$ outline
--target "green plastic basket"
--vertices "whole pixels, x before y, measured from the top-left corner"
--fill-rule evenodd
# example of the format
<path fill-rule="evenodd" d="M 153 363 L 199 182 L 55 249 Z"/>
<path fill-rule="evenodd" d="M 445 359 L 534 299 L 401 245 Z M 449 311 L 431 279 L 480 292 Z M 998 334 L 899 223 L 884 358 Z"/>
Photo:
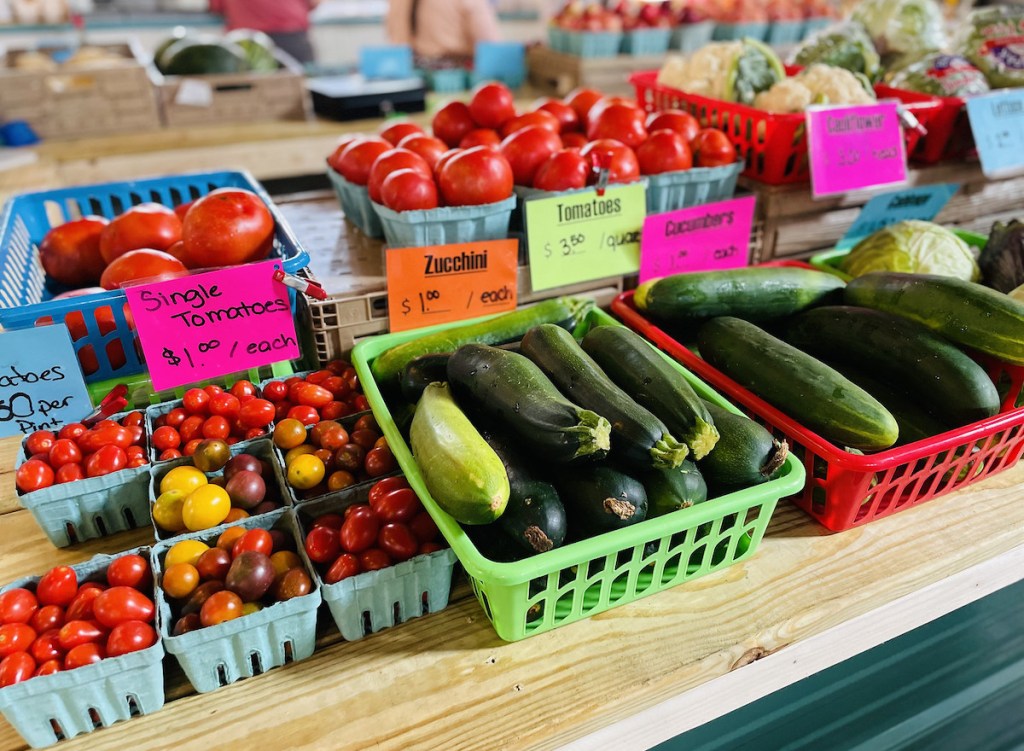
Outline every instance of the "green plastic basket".
<path fill-rule="evenodd" d="M 482 556 L 456 521 L 439 508 L 430 495 L 406 441 L 396 425 L 368 365 L 374 358 L 397 344 L 460 324 L 450 324 L 420 330 L 379 336 L 362 341 L 353 349 L 353 362 L 369 402 L 395 456 L 411 484 L 467 572 L 475 595 L 500 638 L 515 641 L 571 623 L 729 566 L 755 554 L 779 498 L 801 491 L 806 475 L 800 462 L 790 455 L 776 479 L 753 488 L 741 490 L 698 505 L 512 563 L 496 563 Z M 689 372 L 668 358 L 702 397 L 736 413 L 736 409 Z M 621 325 L 607 314 L 594 309 L 576 334 L 598 325 Z"/>
<path fill-rule="evenodd" d="M 833 274 L 846 281 L 851 280 L 851 276 L 840 270 L 839 265 L 841 261 L 850 251 L 849 249 L 833 249 L 816 254 L 809 259 L 809 263 L 816 268 Z M 951 228 L 954 234 L 970 246 L 980 251 L 986 246 L 988 239 L 986 235 L 959 229 Z"/>

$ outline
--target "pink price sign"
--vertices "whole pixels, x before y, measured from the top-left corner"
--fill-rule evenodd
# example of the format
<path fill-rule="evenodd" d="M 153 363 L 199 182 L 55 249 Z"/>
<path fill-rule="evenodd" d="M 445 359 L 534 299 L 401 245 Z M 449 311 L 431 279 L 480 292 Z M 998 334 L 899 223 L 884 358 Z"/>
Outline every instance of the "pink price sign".
<path fill-rule="evenodd" d="M 904 183 L 908 179 L 904 137 L 896 102 L 887 101 L 874 104 L 837 107 L 812 107 L 807 110 L 807 137 L 813 195 L 817 197 L 881 186 Z"/>
<path fill-rule="evenodd" d="M 286 285 L 273 279 L 273 272 L 282 266 L 279 261 L 266 261 L 125 288 L 154 389 L 158 391 L 298 357 L 300 353 Z"/>
<path fill-rule="evenodd" d="M 749 245 L 756 198 L 749 196 L 740 198 L 647 216 L 642 229 L 639 277 L 641 282 L 658 277 L 679 273 L 745 267 L 749 261 Z"/>

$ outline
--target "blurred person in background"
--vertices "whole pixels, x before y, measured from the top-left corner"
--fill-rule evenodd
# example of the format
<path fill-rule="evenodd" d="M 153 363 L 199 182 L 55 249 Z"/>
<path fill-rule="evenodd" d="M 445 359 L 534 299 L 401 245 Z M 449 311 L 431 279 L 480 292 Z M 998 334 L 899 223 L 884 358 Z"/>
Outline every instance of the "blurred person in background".
<path fill-rule="evenodd" d="M 490 0 L 390 0 L 385 25 L 387 35 L 391 43 L 411 46 L 419 66 L 427 68 L 436 68 L 468 64 L 472 59 L 476 42 L 500 40 L 497 16 Z"/>
<path fill-rule="evenodd" d="M 223 16 L 228 31 L 240 28 L 257 30 L 266 33 L 279 48 L 303 64 L 313 62 L 315 57 L 309 34 L 309 14 L 322 0 L 209 0 L 209 11 Z"/>

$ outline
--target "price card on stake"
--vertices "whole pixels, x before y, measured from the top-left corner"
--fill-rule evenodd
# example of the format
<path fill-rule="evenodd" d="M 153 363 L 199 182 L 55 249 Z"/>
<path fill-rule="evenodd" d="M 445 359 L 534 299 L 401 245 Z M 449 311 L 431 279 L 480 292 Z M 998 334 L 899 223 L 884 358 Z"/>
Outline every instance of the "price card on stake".
<path fill-rule="evenodd" d="M 514 310 L 517 303 L 518 259 L 518 240 L 506 239 L 425 247 L 389 248 L 385 255 L 390 330 L 396 332 Z"/>
<path fill-rule="evenodd" d="M 836 107 L 810 107 L 807 111 L 807 139 L 810 161 L 812 192 L 815 197 L 905 182 L 907 178 L 905 143 L 896 102 L 884 101 L 873 104 Z"/>
<path fill-rule="evenodd" d="M 0 438 L 40 430 L 53 430 L 65 424 L 81 420 L 93 409 L 67 326 L 62 324 L 0 333 Z"/>
<path fill-rule="evenodd" d="M 535 291 L 592 280 L 636 273 L 639 269 L 640 237 L 646 213 L 645 184 L 637 183 L 609 186 L 601 196 L 593 189 L 527 200 L 524 208 L 530 264 L 531 286 Z"/>
<path fill-rule="evenodd" d="M 999 177 L 1024 171 L 1024 89 L 1009 89 L 986 95 L 967 98 L 967 111 L 984 174 L 989 177 Z"/>
<path fill-rule="evenodd" d="M 281 267 L 280 261 L 266 261 L 125 288 L 126 294 L 139 335 L 153 387 L 157 391 L 298 357 L 300 353 L 286 285 L 272 279 L 273 271 Z"/>
<path fill-rule="evenodd" d="M 956 183 L 935 184 L 886 193 L 873 197 L 863 208 L 852 226 L 835 247 L 841 250 L 853 247 L 857 242 L 878 230 L 904 220 L 914 220 L 931 221 L 944 207 L 961 186 Z"/>
<path fill-rule="evenodd" d="M 643 225 L 639 276 L 640 282 L 670 274 L 742 267 L 749 264 L 749 247 L 756 197 L 749 196 L 721 202 L 706 204 L 647 217 Z"/>

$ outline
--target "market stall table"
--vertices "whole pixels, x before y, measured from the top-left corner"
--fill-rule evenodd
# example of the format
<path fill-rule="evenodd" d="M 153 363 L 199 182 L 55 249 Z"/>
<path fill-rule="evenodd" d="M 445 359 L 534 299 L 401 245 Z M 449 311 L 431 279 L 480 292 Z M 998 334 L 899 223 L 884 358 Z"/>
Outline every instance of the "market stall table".
<path fill-rule="evenodd" d="M 513 644 L 500 642 L 461 578 L 448 609 L 352 643 L 344 643 L 328 618 L 314 657 L 203 695 L 195 695 L 176 667 L 167 670 L 168 703 L 162 711 L 58 744 L 63 749 L 207 749 L 212 744 L 222 747 L 434 749 L 634 748 L 661 742 L 1024 578 L 1024 506 L 1019 501 L 1024 468 L 1018 467 L 980 484 L 842 534 L 830 534 L 791 505 L 782 503 L 757 555 L 743 564 L 571 625 Z M 149 528 L 55 550 L 14 497 L 13 464 L 18 441 L 7 438 L 0 445 L 0 567 L 5 581 L 87 558 L 95 553 L 120 551 L 152 540 Z M 27 747 L 10 726 L 0 722 L 0 751 Z"/>

